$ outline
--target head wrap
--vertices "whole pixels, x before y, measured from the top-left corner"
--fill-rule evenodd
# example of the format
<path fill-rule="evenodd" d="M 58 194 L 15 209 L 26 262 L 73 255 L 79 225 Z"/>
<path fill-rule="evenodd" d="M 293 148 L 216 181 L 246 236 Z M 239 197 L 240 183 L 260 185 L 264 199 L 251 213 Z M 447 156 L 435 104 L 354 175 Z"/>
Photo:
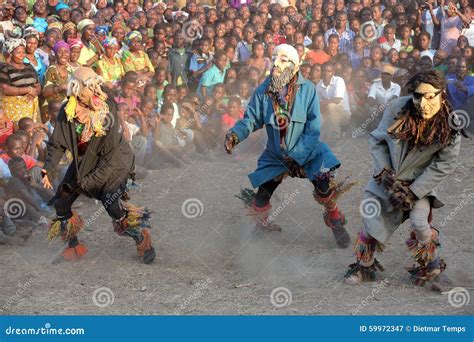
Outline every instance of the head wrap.
<path fill-rule="evenodd" d="M 140 40 L 140 41 L 142 40 L 142 36 L 140 32 L 138 31 L 131 31 L 133 32 L 129 32 L 126 36 L 126 42 L 129 47 L 134 39 L 138 37 Z"/>
<path fill-rule="evenodd" d="M 26 28 L 23 33 L 23 38 L 26 40 L 28 38 L 34 37 L 35 38 L 39 41 L 39 36 L 38 31 L 32 26 L 30 26 Z"/>
<path fill-rule="evenodd" d="M 45 18 L 36 17 L 33 22 L 33 26 L 38 32 L 39 33 L 44 33 L 46 30 L 48 26 L 48 24 Z"/>
<path fill-rule="evenodd" d="M 286 54 L 286 55 L 289 59 L 291 61 L 297 66 L 299 65 L 300 61 L 298 53 L 296 49 L 292 46 L 288 44 L 281 44 L 277 46 L 276 46 L 273 52 L 274 55 L 277 55 L 280 51 Z"/>
<path fill-rule="evenodd" d="M 118 29 L 125 29 L 125 27 L 126 27 L 122 21 L 117 20 L 117 21 L 114 22 L 112 26 L 112 32 L 113 32 Z"/>
<path fill-rule="evenodd" d="M 71 9 L 68 4 L 62 3 L 64 2 L 60 2 L 56 5 L 55 9 L 57 13 L 58 12 L 63 9 L 71 10 Z"/>
<path fill-rule="evenodd" d="M 96 33 L 98 34 L 102 34 L 107 35 L 109 31 L 109 29 L 108 25 L 100 25 L 96 27 Z"/>
<path fill-rule="evenodd" d="M 53 48 L 54 53 L 57 54 L 58 50 L 63 47 L 68 49 L 69 50 L 70 48 L 68 44 L 64 41 L 61 40 L 61 41 L 56 42 Z"/>
<path fill-rule="evenodd" d="M 90 25 L 95 25 L 95 23 L 90 19 L 84 19 L 78 23 L 77 26 L 78 31 L 82 33 L 83 29 Z"/>
<path fill-rule="evenodd" d="M 84 45 L 81 40 L 82 39 L 74 38 L 69 38 L 67 41 L 68 44 L 70 49 L 77 47 L 82 48 Z"/>
<path fill-rule="evenodd" d="M 63 28 L 63 32 L 65 32 L 69 30 L 76 29 L 76 25 L 72 22 L 66 22 L 68 23 L 64 24 Z"/>
<path fill-rule="evenodd" d="M 104 40 L 103 45 L 104 47 L 115 46 L 119 47 L 119 44 L 116 38 L 112 37 L 108 37 Z"/>
<path fill-rule="evenodd" d="M 17 47 L 22 46 L 26 47 L 26 42 L 24 39 L 20 38 L 11 38 L 7 39 L 4 45 L 5 50 L 10 54 L 14 51 Z"/>
<path fill-rule="evenodd" d="M 48 28 L 49 29 L 56 29 L 58 30 L 60 34 L 62 34 L 63 26 L 63 24 L 61 22 L 57 21 L 51 23 L 49 23 Z"/>

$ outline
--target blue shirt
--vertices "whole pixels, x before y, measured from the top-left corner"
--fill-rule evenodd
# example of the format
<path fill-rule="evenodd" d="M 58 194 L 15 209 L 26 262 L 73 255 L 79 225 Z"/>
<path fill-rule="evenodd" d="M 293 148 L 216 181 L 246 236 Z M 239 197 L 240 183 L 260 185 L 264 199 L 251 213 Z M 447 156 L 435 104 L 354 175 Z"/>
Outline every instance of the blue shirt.
<path fill-rule="evenodd" d="M 336 29 L 337 28 L 332 28 L 328 30 L 327 30 L 325 34 L 325 42 L 327 47 L 329 36 L 333 34 L 334 34 L 338 35 L 339 39 L 339 52 L 344 53 L 346 53 L 350 51 L 352 47 L 353 41 L 356 35 L 352 30 L 348 29 L 347 29 L 340 35 Z"/>
<path fill-rule="evenodd" d="M 46 71 L 47 68 L 43 61 L 42 57 L 36 51 L 34 54 L 37 64 L 36 66 L 31 63 L 27 57 L 24 58 L 24 63 L 27 63 L 32 65 L 36 71 L 37 73 L 41 84 L 44 84 L 44 75 Z"/>
<path fill-rule="evenodd" d="M 465 105 L 467 101 L 468 97 L 473 96 L 474 94 L 474 76 L 466 76 L 462 83 L 467 89 L 467 93 L 459 90 L 456 86 L 457 79 L 455 75 L 449 75 L 445 77 L 448 82 L 447 88 L 448 98 L 449 101 L 452 105 L 455 110 L 462 109 Z"/>
<path fill-rule="evenodd" d="M 226 74 L 227 67 L 222 71 L 214 64 L 212 67 L 203 74 L 199 82 L 198 89 L 198 94 L 202 99 L 201 86 L 205 86 L 207 91 L 206 92 L 207 96 L 212 95 L 213 89 L 215 85 L 220 83 L 224 83 L 225 74 Z"/>

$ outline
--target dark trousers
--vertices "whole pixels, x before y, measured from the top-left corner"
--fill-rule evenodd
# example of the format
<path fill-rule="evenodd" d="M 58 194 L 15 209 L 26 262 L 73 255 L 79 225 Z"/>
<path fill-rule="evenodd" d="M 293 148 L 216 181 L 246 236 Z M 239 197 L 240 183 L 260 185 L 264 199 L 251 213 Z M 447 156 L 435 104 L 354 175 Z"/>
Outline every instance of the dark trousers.
<path fill-rule="evenodd" d="M 126 212 L 122 207 L 120 202 L 121 194 L 123 193 L 119 188 L 116 192 L 104 193 L 99 198 L 110 217 L 116 220 L 123 218 L 126 214 Z M 63 218 L 69 218 L 72 216 L 72 212 L 71 208 L 73 204 L 80 194 L 80 192 L 76 189 L 71 192 L 67 190 L 63 189 L 57 198 L 54 202 L 54 206 L 56 211 L 57 216 Z"/>
<path fill-rule="evenodd" d="M 255 205 L 260 208 L 265 206 L 269 203 L 272 196 L 277 187 L 281 184 L 281 180 L 278 181 L 272 180 L 261 185 L 258 189 L 255 199 Z M 329 185 L 330 177 L 328 174 L 327 176 L 319 177 L 312 181 L 316 194 L 322 197 L 326 197 L 330 195 L 329 190 Z"/>

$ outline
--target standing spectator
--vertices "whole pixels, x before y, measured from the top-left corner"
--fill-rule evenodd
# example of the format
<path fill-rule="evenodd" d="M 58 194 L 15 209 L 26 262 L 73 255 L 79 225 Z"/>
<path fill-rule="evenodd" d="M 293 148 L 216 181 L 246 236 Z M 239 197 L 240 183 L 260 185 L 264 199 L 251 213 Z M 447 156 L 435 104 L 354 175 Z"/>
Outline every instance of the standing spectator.
<path fill-rule="evenodd" d="M 469 26 L 471 22 L 471 18 L 468 18 L 461 13 L 456 6 L 455 2 L 452 0 L 447 0 L 447 10 L 445 10 L 445 1 L 441 0 L 441 32 L 440 49 L 447 51 L 449 55 L 457 44 L 457 40 L 461 34 L 463 26 L 465 25 Z"/>
<path fill-rule="evenodd" d="M 325 41 L 329 46 L 329 38 L 332 34 L 336 34 L 339 39 L 339 51 L 343 53 L 349 52 L 352 47 L 353 41 L 355 34 L 351 29 L 347 28 L 347 20 L 348 22 L 347 15 L 343 12 L 339 12 L 336 16 L 336 23 L 334 28 L 332 28 L 325 32 Z"/>
<path fill-rule="evenodd" d="M 254 41 L 255 35 L 255 28 L 252 24 L 248 24 L 244 26 L 243 36 L 243 40 L 239 42 L 236 48 L 236 59 L 240 64 L 245 64 L 247 60 L 251 57 L 252 53 L 252 45 Z"/>
<path fill-rule="evenodd" d="M 46 67 L 41 57 L 38 53 L 37 50 L 39 43 L 39 35 L 37 31 L 32 26 L 24 30 L 24 38 L 26 43 L 25 56 L 24 62 L 29 63 L 34 67 L 38 75 L 41 84 L 45 83 L 44 82 L 44 76 L 46 69 Z"/>
<path fill-rule="evenodd" d="M 154 74 L 155 70 L 147 54 L 143 51 L 142 40 L 143 38 L 141 33 L 137 31 L 133 31 L 127 34 L 126 39 L 127 46 L 129 47 L 129 51 L 124 51 L 122 57 L 122 62 L 125 72 L 132 71 L 137 72 L 140 76 L 145 77 L 152 78 Z"/>
<path fill-rule="evenodd" d="M 218 51 L 215 55 L 214 59 L 214 63 L 212 67 L 207 71 L 203 75 L 199 83 L 198 89 L 198 93 L 203 99 L 207 96 L 212 95 L 214 85 L 221 83 L 224 83 L 225 73 L 226 73 L 228 60 L 227 55 L 222 51 Z"/>
<path fill-rule="evenodd" d="M 455 110 L 461 109 L 466 105 L 468 98 L 474 95 L 474 76 L 467 76 L 468 69 L 466 59 L 462 57 L 457 59 L 456 67 L 456 71 L 454 75 L 447 75 L 448 83 L 447 90 L 449 103 L 450 102 Z"/>
<path fill-rule="evenodd" d="M 185 40 L 182 32 L 179 31 L 175 33 L 173 43 L 173 49 L 170 50 L 168 58 L 168 80 L 172 85 L 178 86 L 183 84 L 187 84 L 188 80 L 187 75 L 187 71 L 189 66 L 190 58 L 191 58 L 190 53 L 186 51 L 185 46 Z"/>
<path fill-rule="evenodd" d="M 22 117 L 27 117 L 32 118 L 35 122 L 39 120 L 39 105 L 38 96 L 41 92 L 41 85 L 37 73 L 32 65 L 24 62 L 26 43 L 24 39 L 11 38 L 5 42 L 8 63 L 0 64 L 0 88 L 3 92 L 1 103 L 6 117 L 11 120 L 16 124 Z"/>

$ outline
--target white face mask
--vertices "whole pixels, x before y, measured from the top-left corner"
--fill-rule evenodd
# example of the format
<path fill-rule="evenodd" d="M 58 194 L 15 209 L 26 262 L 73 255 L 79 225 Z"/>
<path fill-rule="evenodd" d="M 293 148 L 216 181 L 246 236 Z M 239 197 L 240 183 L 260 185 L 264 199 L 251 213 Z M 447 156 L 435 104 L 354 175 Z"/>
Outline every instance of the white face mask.
<path fill-rule="evenodd" d="M 272 72 L 273 75 L 279 77 L 284 70 L 292 65 L 294 65 L 294 68 L 293 75 L 295 75 L 299 69 L 299 65 L 295 65 L 293 61 L 291 61 L 287 54 L 281 49 L 280 49 L 277 54 L 273 54 L 273 60 L 274 66 Z"/>
<path fill-rule="evenodd" d="M 442 90 L 434 87 L 430 84 L 426 83 L 421 83 L 415 90 L 412 95 L 415 108 L 421 112 L 423 118 L 427 120 L 435 116 L 441 108 L 441 94 Z"/>

